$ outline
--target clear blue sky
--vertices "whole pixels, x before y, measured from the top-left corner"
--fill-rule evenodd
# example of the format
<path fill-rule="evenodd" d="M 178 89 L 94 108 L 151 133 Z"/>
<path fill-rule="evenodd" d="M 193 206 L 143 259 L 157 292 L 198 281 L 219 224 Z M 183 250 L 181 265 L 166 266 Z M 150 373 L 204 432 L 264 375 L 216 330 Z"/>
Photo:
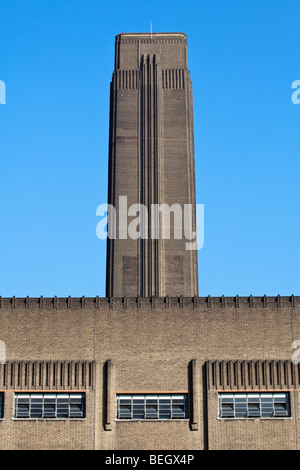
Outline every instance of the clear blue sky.
<path fill-rule="evenodd" d="M 188 57 L 193 85 L 197 202 L 205 205 L 205 243 L 199 254 L 199 295 L 300 295 L 300 227 L 299 214 L 300 192 L 299 184 L 300 164 L 300 106 L 292 103 L 292 81 L 300 79 L 299 45 L 300 41 L 300 5 L 298 0 L 201 0 L 161 1 L 39 0 L 0 0 L 0 79 L 6 83 L 6 104 L 0 107 L 0 296 L 105 296 L 106 245 L 96 237 L 96 207 L 107 200 L 109 85 L 114 64 L 114 37 L 120 32 L 149 32 L 151 20 L 153 32 L 185 32 L 188 38 Z"/>

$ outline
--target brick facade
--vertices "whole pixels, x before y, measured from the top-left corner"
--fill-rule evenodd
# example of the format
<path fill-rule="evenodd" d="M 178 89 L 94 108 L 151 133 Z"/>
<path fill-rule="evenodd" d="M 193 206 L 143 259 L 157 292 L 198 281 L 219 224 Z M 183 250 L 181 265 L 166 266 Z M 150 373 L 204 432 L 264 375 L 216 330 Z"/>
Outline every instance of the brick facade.
<path fill-rule="evenodd" d="M 107 298 L 1 299 L 0 318 L 1 339 L 6 344 L 6 363 L 0 365 L 0 390 L 5 391 L 4 416 L 0 423 L 2 449 L 174 449 L 296 449 L 300 382 L 298 365 L 292 362 L 292 342 L 300 338 L 299 309 L 300 297 L 200 298 Z M 286 390 L 290 392 L 291 418 L 221 420 L 218 415 L 218 392 L 222 390 Z M 53 420 L 49 419 L 14 419 L 14 392 L 19 390 L 54 391 L 84 391 L 86 395 L 86 415 L 84 419 Z M 121 421 L 116 419 L 116 394 L 126 392 L 188 392 L 188 416 L 186 420 Z"/>

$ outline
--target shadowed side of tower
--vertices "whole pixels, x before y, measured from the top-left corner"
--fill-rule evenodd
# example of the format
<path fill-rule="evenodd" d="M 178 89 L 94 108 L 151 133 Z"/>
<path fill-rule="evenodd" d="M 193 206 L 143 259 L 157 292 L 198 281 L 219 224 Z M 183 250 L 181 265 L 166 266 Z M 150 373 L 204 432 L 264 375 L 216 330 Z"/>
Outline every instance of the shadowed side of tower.
<path fill-rule="evenodd" d="M 121 34 L 116 36 L 115 51 L 115 68 L 111 82 L 109 160 L 109 178 L 108 201 L 116 210 L 116 236 L 107 240 L 107 277 L 106 296 L 111 297 L 134 296 L 150 297 L 198 295 L 197 250 L 188 250 L 185 229 L 187 221 L 194 233 L 196 232 L 195 170 L 194 155 L 192 88 L 187 62 L 187 37 L 181 33 Z M 137 214 L 140 218 L 137 228 Z"/>

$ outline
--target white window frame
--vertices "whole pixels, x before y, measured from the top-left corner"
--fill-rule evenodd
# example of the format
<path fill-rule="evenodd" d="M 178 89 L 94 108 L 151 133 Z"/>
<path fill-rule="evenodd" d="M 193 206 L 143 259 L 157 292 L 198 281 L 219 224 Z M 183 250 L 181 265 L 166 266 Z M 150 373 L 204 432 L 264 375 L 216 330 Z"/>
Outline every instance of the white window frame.
<path fill-rule="evenodd" d="M 85 393 L 77 392 L 26 392 L 15 392 L 15 402 L 14 419 L 83 419 L 85 416 Z M 81 410 L 74 410 L 75 405 L 77 409 L 79 404 Z M 26 407 L 26 411 L 21 410 Z"/>
<path fill-rule="evenodd" d="M 187 393 L 171 393 L 166 394 L 162 393 L 145 393 L 143 394 L 135 393 L 133 394 L 117 394 L 117 420 L 146 420 L 177 420 L 187 419 L 188 410 L 187 409 Z M 126 405 L 128 409 L 126 413 L 124 410 Z"/>
<path fill-rule="evenodd" d="M 249 419 L 253 418 L 268 419 L 286 418 L 290 417 L 290 398 L 288 392 L 272 392 L 268 391 L 264 392 L 257 392 L 219 392 L 218 401 L 219 411 L 218 416 L 222 419 Z"/>

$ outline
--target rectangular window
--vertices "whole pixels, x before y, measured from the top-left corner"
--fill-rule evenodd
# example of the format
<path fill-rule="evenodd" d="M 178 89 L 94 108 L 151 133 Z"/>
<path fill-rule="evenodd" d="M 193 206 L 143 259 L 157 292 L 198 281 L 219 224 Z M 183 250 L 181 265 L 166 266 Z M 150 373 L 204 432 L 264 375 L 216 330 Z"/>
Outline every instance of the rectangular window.
<path fill-rule="evenodd" d="M 176 419 L 183 419 L 187 418 L 187 394 L 127 394 L 125 395 L 117 395 L 117 418 L 120 419 L 145 420 L 150 419 L 163 419 L 167 420 Z"/>
<path fill-rule="evenodd" d="M 85 393 L 40 393 L 36 392 L 30 393 L 22 393 L 15 393 L 15 418 L 30 418 L 34 419 L 53 418 L 61 419 L 78 418 L 84 418 L 85 414 Z"/>
<path fill-rule="evenodd" d="M 0 392 L 0 418 L 1 420 L 4 416 L 4 392 Z"/>
<path fill-rule="evenodd" d="M 273 418 L 288 417 L 290 416 L 289 395 L 288 393 L 270 393 L 266 392 L 260 393 L 232 393 L 226 392 L 224 393 L 219 393 L 219 417 L 224 418 Z"/>

